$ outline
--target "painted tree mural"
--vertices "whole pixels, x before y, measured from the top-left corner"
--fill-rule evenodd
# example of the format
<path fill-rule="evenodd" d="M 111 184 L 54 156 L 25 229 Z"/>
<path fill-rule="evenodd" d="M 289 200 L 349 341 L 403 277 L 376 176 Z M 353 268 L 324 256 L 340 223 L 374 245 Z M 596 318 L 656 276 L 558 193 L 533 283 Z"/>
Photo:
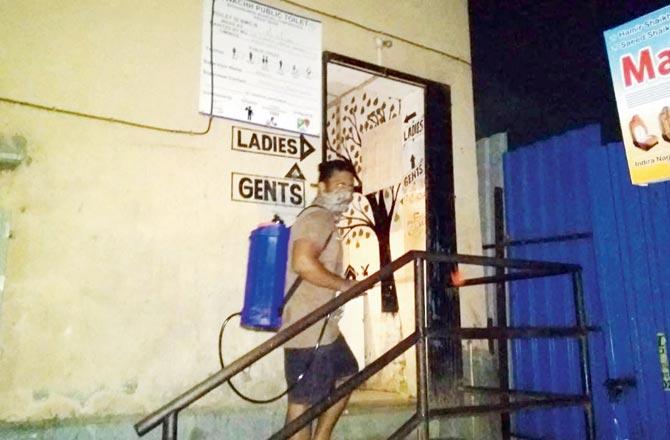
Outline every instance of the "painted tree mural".
<path fill-rule="evenodd" d="M 360 90 L 341 98 L 340 102 L 329 110 L 326 123 L 327 135 L 326 142 L 328 160 L 340 159 L 350 162 L 356 171 L 355 180 L 358 187 L 363 188 L 361 177 L 363 153 L 362 134 L 400 116 L 400 100 L 393 98 L 382 98 Z M 380 268 L 392 262 L 390 243 L 391 224 L 400 220 L 396 210 L 401 188 L 399 184 L 366 194 L 357 193 L 348 211 L 343 214 L 339 226 L 346 244 L 352 244 L 358 249 L 362 240 L 370 239 L 373 233 L 377 239 L 378 244 Z M 381 283 L 382 312 L 398 312 L 398 303 L 395 280 L 393 274 Z"/>

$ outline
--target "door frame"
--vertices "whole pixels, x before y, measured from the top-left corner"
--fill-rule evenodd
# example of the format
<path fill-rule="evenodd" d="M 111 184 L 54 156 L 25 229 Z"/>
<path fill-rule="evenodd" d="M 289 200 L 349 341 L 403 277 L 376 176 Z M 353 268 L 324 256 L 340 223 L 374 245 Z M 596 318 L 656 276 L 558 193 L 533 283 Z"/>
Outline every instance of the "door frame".
<path fill-rule="evenodd" d="M 326 145 L 327 67 L 329 63 L 337 64 L 391 79 L 416 85 L 424 88 L 425 141 L 426 191 L 426 251 L 433 253 L 453 254 L 457 252 L 457 238 L 456 233 L 451 106 L 451 91 L 449 85 L 419 77 L 325 50 L 322 57 L 322 160 L 326 160 Z M 429 340 L 428 358 L 429 364 L 430 389 L 433 396 L 446 399 L 462 376 L 462 351 L 460 341 L 438 338 Z M 448 274 L 452 268 L 443 266 L 438 268 L 428 265 L 426 278 L 428 300 L 427 304 L 429 325 L 448 327 L 460 327 L 460 303 L 457 295 L 450 286 Z"/>

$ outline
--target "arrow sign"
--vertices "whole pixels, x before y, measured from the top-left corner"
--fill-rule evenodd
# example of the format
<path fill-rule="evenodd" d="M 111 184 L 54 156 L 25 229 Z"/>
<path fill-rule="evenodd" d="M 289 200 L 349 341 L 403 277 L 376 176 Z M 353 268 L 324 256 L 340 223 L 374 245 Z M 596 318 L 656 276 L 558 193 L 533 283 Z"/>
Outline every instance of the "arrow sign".
<path fill-rule="evenodd" d="M 416 160 L 414 155 L 412 155 L 410 159 L 411 169 L 414 169 L 416 166 Z"/>
<path fill-rule="evenodd" d="M 303 134 L 301 134 L 300 137 L 300 161 L 302 161 L 315 151 L 315 149 L 307 140 Z"/>
<path fill-rule="evenodd" d="M 415 117 L 417 113 L 415 112 L 413 112 L 405 117 L 404 122 L 406 123 L 408 122 Z"/>
<path fill-rule="evenodd" d="M 232 129 L 232 149 L 237 151 L 295 159 L 302 161 L 316 151 L 316 150 L 306 138 L 303 134 L 297 135 L 256 130 L 233 126 Z"/>
<path fill-rule="evenodd" d="M 287 174 L 284 176 L 287 178 L 303 180 L 305 180 L 305 177 L 298 165 L 298 163 L 295 163 L 291 168 Z"/>

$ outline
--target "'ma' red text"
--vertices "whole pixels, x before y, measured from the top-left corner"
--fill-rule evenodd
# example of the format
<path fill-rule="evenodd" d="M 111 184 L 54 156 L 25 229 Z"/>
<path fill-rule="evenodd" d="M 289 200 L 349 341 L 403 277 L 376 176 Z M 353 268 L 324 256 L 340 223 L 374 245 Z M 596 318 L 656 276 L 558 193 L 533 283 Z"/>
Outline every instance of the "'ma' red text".
<path fill-rule="evenodd" d="M 659 52 L 654 57 L 650 48 L 645 48 L 640 51 L 636 60 L 632 54 L 627 54 L 621 57 L 621 66 L 624 83 L 626 87 L 643 83 L 643 82 L 654 79 L 658 76 L 665 76 L 670 74 L 670 48 L 666 48 Z"/>

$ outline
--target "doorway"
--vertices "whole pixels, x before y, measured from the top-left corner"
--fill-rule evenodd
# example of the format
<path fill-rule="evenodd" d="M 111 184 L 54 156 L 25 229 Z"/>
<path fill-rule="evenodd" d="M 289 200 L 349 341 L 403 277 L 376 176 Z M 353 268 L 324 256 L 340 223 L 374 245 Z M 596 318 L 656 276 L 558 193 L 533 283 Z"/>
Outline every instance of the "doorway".
<path fill-rule="evenodd" d="M 323 160 L 341 159 L 351 162 L 355 169 L 358 191 L 350 208 L 342 217 L 339 226 L 344 249 L 346 277 L 362 280 L 410 250 L 426 250 L 436 252 L 456 252 L 456 243 L 450 107 L 450 92 L 448 86 L 327 52 L 324 56 L 324 109 L 322 146 Z M 414 331 L 413 270 L 408 266 L 348 305 L 340 326 L 361 366 L 368 365 L 396 343 Z M 369 380 L 364 388 L 415 396 L 416 389 L 414 352 L 410 351 Z M 432 388 L 450 385 L 460 374 L 460 345 L 442 341 L 434 341 L 429 350 L 433 375 Z M 437 271 L 429 276 L 429 316 L 443 324 L 456 325 L 460 323 L 458 300 L 448 295 L 445 281 Z"/>

